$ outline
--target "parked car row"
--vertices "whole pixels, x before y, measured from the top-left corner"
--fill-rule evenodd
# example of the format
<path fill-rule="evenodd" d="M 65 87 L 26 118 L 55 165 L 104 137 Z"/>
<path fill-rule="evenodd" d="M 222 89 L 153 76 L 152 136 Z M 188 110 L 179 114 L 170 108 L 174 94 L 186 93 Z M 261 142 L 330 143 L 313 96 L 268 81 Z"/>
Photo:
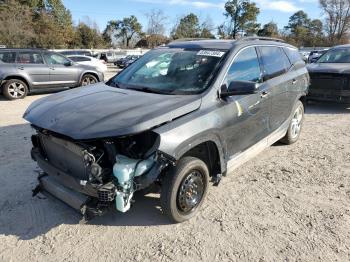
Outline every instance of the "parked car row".
<path fill-rule="evenodd" d="M 91 56 L 84 51 L 76 51 L 74 50 L 57 53 L 45 50 L 31 49 L 1 49 L 0 54 L 0 83 L 1 91 L 6 98 L 12 99 L 24 98 L 29 92 L 33 92 L 37 90 L 45 90 L 53 88 L 68 87 L 76 87 L 82 85 L 86 85 L 95 83 L 104 79 L 103 73 L 108 69 L 105 61 Z M 311 79 L 308 97 L 309 100 L 323 100 L 341 102 L 350 102 L 350 60 L 348 56 L 350 48 L 349 44 L 328 49 L 313 51 L 308 55 L 308 61 L 313 62 L 307 66 Z M 150 70 L 154 70 L 160 73 L 165 74 L 169 61 L 169 57 L 163 57 L 162 60 L 154 61 L 148 65 Z M 120 68 L 126 68 L 142 56 L 138 55 L 129 55 L 113 63 Z M 63 56 L 63 52 L 68 57 Z M 162 71 L 159 70 L 163 67 Z"/>
<path fill-rule="evenodd" d="M 118 61 L 114 62 L 114 65 L 118 66 L 120 68 L 125 68 L 132 64 L 134 62 L 142 56 L 140 55 L 129 55 L 125 57 L 117 60 Z"/>
<path fill-rule="evenodd" d="M 82 55 L 68 55 L 67 57 L 71 60 L 79 64 L 81 64 L 91 66 L 97 68 L 97 70 L 98 70 L 104 73 L 107 71 L 107 65 L 105 61 L 104 60 L 100 60 L 96 58 Z"/>
<path fill-rule="evenodd" d="M 94 57 L 98 59 L 103 60 L 107 63 L 114 63 L 120 59 L 122 59 L 126 57 L 127 56 L 127 52 L 125 51 L 111 51 L 107 52 L 101 52 L 94 55 Z"/>
<path fill-rule="evenodd" d="M 65 51 L 61 51 L 57 53 L 59 53 L 66 56 L 76 55 L 91 56 L 92 56 L 92 53 L 90 51 L 80 50 L 67 50 Z"/>

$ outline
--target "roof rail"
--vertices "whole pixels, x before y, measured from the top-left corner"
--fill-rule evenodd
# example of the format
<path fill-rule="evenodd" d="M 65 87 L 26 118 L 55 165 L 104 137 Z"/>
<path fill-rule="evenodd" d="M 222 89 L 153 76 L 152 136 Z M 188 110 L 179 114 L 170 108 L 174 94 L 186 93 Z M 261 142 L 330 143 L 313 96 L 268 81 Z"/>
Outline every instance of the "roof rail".
<path fill-rule="evenodd" d="M 170 42 L 175 42 L 188 41 L 192 41 L 207 40 L 214 40 L 210 38 L 180 38 L 178 39 L 177 39 Z"/>
<path fill-rule="evenodd" d="M 285 43 L 285 41 L 281 39 L 277 38 L 265 37 L 254 36 L 252 37 L 244 37 L 240 39 L 236 40 L 239 41 L 245 41 L 258 40 L 269 41 L 273 41 L 278 42 Z"/>
<path fill-rule="evenodd" d="M 6 48 L 1 48 L 1 50 L 49 50 L 46 48 L 16 48 L 4 47 Z"/>

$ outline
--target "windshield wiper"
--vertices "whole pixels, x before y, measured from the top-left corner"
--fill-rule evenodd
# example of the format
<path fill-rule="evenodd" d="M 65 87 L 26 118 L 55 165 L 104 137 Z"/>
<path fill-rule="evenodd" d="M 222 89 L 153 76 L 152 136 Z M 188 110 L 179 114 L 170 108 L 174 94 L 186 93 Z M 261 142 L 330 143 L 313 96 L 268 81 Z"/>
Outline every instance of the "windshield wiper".
<path fill-rule="evenodd" d="M 149 93 L 161 94 L 165 94 L 167 95 L 171 94 L 170 92 L 162 91 L 163 90 L 158 90 L 147 87 L 128 87 L 124 89 L 129 89 L 133 90 L 138 91 Z"/>

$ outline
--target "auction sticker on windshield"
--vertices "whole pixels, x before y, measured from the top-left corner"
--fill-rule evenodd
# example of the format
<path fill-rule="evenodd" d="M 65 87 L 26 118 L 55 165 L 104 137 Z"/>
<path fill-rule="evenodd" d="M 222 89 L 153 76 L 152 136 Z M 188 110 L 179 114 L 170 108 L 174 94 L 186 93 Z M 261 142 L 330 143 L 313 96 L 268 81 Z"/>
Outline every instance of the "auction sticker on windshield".
<path fill-rule="evenodd" d="M 206 56 L 221 57 L 225 54 L 225 52 L 212 50 L 200 50 L 197 54 L 197 55 Z"/>

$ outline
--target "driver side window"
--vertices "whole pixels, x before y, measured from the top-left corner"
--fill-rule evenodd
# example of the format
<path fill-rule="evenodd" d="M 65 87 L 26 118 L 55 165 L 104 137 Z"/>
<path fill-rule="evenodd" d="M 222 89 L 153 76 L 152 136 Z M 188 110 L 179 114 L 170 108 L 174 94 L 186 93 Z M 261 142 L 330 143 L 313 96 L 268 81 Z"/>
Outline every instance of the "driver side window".
<path fill-rule="evenodd" d="M 259 82 L 261 79 L 261 73 L 260 66 L 258 58 L 255 47 L 249 47 L 238 53 L 229 69 L 226 77 L 224 81 L 224 85 L 225 84 L 227 88 L 232 81 L 246 81 Z"/>

